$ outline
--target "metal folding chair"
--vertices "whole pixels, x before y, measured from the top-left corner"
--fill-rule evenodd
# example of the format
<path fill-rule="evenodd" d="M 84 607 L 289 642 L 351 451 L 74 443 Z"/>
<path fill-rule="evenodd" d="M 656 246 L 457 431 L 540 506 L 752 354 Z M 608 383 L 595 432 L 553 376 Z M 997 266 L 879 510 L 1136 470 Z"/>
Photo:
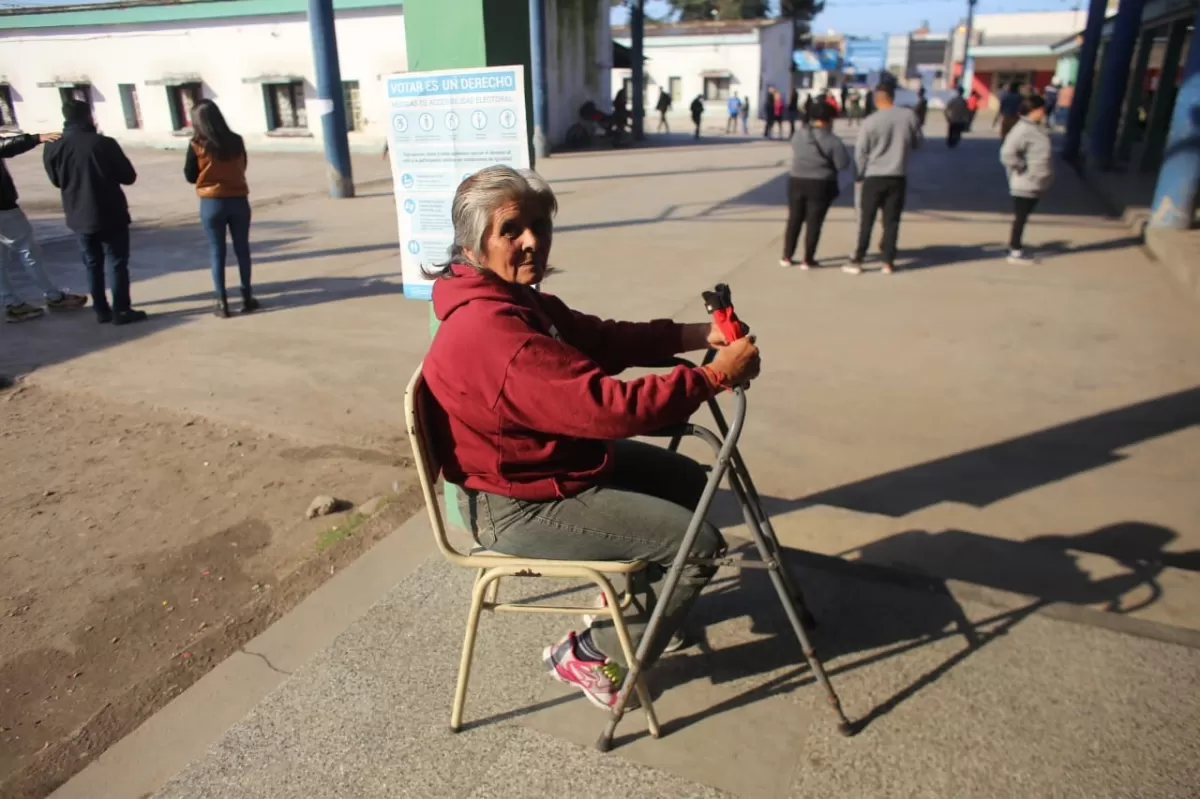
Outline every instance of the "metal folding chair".
<path fill-rule="evenodd" d="M 435 489 L 441 471 L 425 425 L 428 394 L 419 365 L 407 387 L 405 397 L 406 424 L 424 500 L 439 551 L 451 564 L 477 570 L 462 650 L 450 725 L 452 732 L 460 732 L 478 625 L 482 611 L 606 615 L 611 617 L 626 661 L 633 664 L 635 655 L 623 613 L 630 603 L 630 594 L 620 595 L 614 589 L 609 575 L 630 576 L 647 568 L 643 561 L 567 561 L 513 557 L 484 550 L 474 550 L 464 555 L 450 543 Z M 579 606 L 554 606 L 521 602 L 503 603 L 499 601 L 500 580 L 505 577 L 547 577 L 590 581 L 598 587 L 606 599 L 605 607 Z M 659 727 L 650 697 L 640 676 L 631 675 L 624 685 L 636 687 L 652 737 L 659 737 Z"/>

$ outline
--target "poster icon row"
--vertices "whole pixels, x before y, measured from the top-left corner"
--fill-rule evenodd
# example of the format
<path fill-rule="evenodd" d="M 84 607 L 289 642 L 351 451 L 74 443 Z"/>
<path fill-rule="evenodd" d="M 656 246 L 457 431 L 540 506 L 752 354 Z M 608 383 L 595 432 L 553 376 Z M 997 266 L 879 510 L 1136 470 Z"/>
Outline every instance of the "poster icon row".
<path fill-rule="evenodd" d="M 427 133 L 433 132 L 437 123 L 436 115 L 431 112 L 423 112 L 416 116 L 415 126 L 421 131 Z M 459 129 L 463 121 L 459 112 L 453 110 L 444 113 L 441 118 L 443 129 L 453 133 Z M 477 109 L 469 113 L 469 123 L 475 130 L 482 131 L 487 127 L 490 120 L 488 111 Z M 510 109 L 502 109 L 497 116 L 495 110 L 491 112 L 498 120 L 501 127 L 507 130 L 515 129 L 517 122 L 516 113 Z M 408 132 L 413 124 L 408 113 L 395 113 L 392 118 L 392 127 L 398 133 L 403 134 Z"/>

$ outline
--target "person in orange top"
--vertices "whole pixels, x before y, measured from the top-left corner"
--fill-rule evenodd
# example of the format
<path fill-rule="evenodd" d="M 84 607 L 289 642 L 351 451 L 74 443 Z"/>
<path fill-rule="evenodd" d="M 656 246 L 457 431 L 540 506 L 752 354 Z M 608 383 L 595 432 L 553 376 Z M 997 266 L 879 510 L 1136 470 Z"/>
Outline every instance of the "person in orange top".
<path fill-rule="evenodd" d="M 243 139 L 230 129 L 217 105 L 213 101 L 205 99 L 195 105 L 191 112 L 193 137 L 187 150 L 184 172 L 185 178 L 196 186 L 196 192 L 200 199 L 200 217 L 209 241 L 212 275 L 216 296 L 215 315 L 222 319 L 230 316 L 225 283 L 226 233 L 228 229 L 238 263 L 242 300 L 241 313 L 249 313 L 261 307 L 252 294 L 249 237 L 251 217 L 246 178 L 247 156 Z"/>

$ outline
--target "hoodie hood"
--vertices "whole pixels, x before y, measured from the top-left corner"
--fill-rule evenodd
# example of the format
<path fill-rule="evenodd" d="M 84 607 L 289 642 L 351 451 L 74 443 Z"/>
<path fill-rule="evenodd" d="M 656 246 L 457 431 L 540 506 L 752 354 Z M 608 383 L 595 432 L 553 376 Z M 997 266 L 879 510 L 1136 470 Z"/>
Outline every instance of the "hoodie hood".
<path fill-rule="evenodd" d="M 79 100 L 72 100 L 65 103 L 63 107 L 64 125 L 64 130 L 76 130 L 88 132 L 95 132 L 96 128 L 93 120 L 91 107 L 89 103 Z"/>
<path fill-rule="evenodd" d="M 528 296 L 534 289 L 525 286 L 508 283 L 487 272 L 481 272 L 471 267 L 460 264 L 451 264 L 452 277 L 438 279 L 434 284 L 432 298 L 434 312 L 437 319 L 444 322 L 455 311 L 472 301 L 494 302 L 509 305 L 529 306 L 533 304 Z"/>

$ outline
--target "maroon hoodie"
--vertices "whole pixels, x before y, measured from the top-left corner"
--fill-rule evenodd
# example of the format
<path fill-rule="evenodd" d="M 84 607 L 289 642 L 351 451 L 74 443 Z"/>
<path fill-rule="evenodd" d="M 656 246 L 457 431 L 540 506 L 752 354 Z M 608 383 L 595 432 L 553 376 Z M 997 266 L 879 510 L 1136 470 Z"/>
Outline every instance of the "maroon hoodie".
<path fill-rule="evenodd" d="M 433 308 L 441 324 L 424 361 L 423 373 L 437 406 L 431 415 L 436 454 L 447 480 L 473 489 L 524 500 L 541 501 L 572 496 L 602 481 L 611 467 L 611 440 L 641 435 L 687 420 L 714 392 L 708 376 L 699 368 L 677 367 L 670 373 L 623 381 L 611 377 L 629 367 L 652 366 L 681 351 L 683 326 L 669 320 L 639 323 L 605 321 L 572 310 L 555 297 L 456 264 L 453 278 L 439 279 L 433 287 Z"/>

